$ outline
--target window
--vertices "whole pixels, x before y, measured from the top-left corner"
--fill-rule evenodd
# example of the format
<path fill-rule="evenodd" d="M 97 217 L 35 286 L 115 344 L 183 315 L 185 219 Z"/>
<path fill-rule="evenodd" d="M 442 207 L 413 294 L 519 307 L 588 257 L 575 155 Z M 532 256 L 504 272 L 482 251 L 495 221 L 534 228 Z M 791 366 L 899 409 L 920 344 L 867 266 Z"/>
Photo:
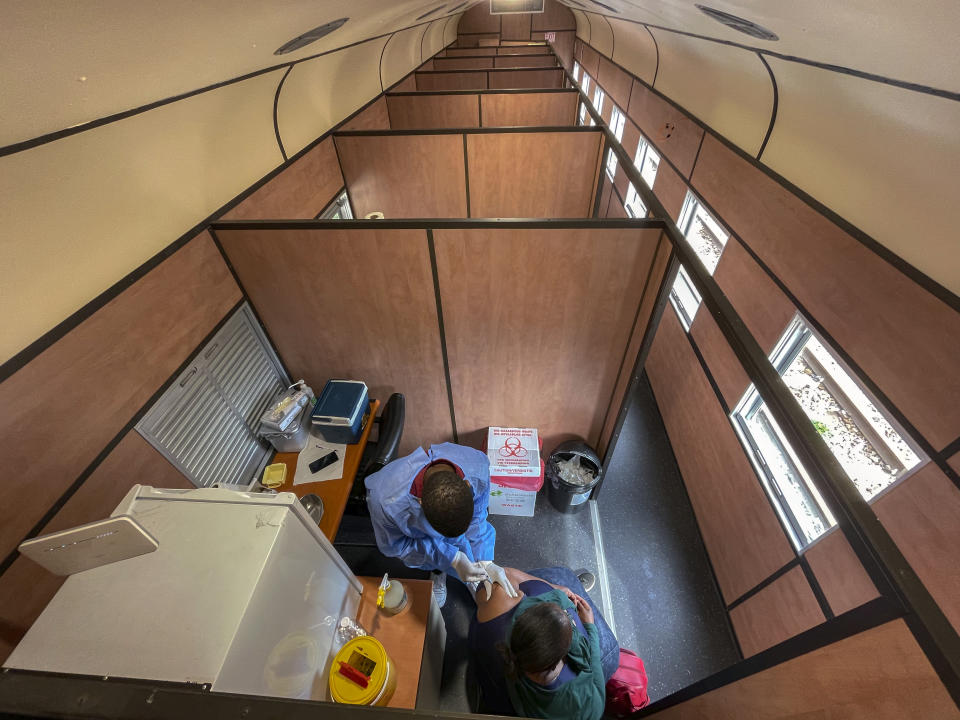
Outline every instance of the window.
<path fill-rule="evenodd" d="M 575 81 L 579 82 L 581 68 L 580 64 L 576 61 L 574 61 L 573 66 L 573 72 L 572 74 Z"/>
<path fill-rule="evenodd" d="M 603 89 L 598 85 L 595 90 L 592 103 L 597 112 L 598 113 L 602 113 L 605 96 Z"/>
<path fill-rule="evenodd" d="M 634 163 L 634 164 L 649 187 L 653 190 L 654 182 L 661 159 L 660 155 L 656 152 L 645 138 L 641 135 Z"/>
<path fill-rule="evenodd" d="M 270 447 L 257 436 L 259 418 L 276 395 L 288 385 L 288 380 L 248 306 L 244 304 L 227 322 L 136 425 L 137 431 L 198 487 L 210 486 L 217 482 L 248 485 L 259 476 L 272 454 Z"/>
<path fill-rule="evenodd" d="M 584 71 L 583 75 L 583 79 L 581 85 L 583 93 L 589 97 L 589 93 L 591 84 L 591 77 Z"/>
<path fill-rule="evenodd" d="M 677 226 L 690 244 L 711 276 L 714 272 L 729 236 L 726 230 L 717 222 L 693 193 L 688 191 Z M 687 331 L 689 330 L 700 304 L 701 298 L 694 287 L 686 270 L 681 267 L 671 293 L 671 300 Z"/>
<path fill-rule="evenodd" d="M 624 202 L 624 207 L 630 217 L 635 218 L 644 218 L 647 214 L 647 209 L 640 197 L 633 184 L 629 182 L 626 199 Z"/>
<path fill-rule="evenodd" d="M 318 219 L 330 220 L 341 219 L 347 220 L 354 219 L 346 190 L 345 188 L 338 196 L 318 217 Z"/>
<path fill-rule="evenodd" d="M 827 347 L 798 315 L 790 325 L 771 357 L 771 362 L 864 499 L 869 500 L 921 463 L 920 452 L 908 442 Z M 733 422 L 764 485 L 798 549 L 804 548 L 835 524 L 834 518 L 757 391 L 751 385 L 732 415 Z"/>
<path fill-rule="evenodd" d="M 611 112 L 610 128 L 618 141 L 622 141 L 625 123 L 625 115 L 614 105 Z M 607 164 L 606 162 L 607 173 L 610 179 L 613 179 L 617 168 L 617 158 L 612 149 L 608 153 Z"/>
<path fill-rule="evenodd" d="M 581 102 L 579 105 L 578 120 L 578 125 L 587 125 L 588 114 L 587 109 L 585 103 Z"/>

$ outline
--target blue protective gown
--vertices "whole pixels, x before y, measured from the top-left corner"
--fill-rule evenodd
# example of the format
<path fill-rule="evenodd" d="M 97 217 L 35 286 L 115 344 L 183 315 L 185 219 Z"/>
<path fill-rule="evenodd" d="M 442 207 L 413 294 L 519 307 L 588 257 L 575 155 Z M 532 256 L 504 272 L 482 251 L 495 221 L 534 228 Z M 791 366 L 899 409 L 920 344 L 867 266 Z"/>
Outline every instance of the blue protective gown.
<path fill-rule="evenodd" d="M 446 571 L 452 573 L 451 564 L 457 552 L 461 550 L 471 561 L 494 560 L 495 530 L 487 520 L 490 485 L 488 457 L 480 451 L 449 442 L 430 446 L 429 453 L 419 448 L 408 456 L 395 460 L 379 471 L 367 477 L 365 481 L 368 492 L 368 505 L 378 546 L 383 555 L 398 558 L 411 568 Z M 436 460 L 446 460 L 459 467 L 472 488 L 474 495 L 473 519 L 464 535 L 454 538 L 445 537 L 430 526 L 425 517 L 418 499 L 411 494 L 411 486 L 418 472 Z"/>

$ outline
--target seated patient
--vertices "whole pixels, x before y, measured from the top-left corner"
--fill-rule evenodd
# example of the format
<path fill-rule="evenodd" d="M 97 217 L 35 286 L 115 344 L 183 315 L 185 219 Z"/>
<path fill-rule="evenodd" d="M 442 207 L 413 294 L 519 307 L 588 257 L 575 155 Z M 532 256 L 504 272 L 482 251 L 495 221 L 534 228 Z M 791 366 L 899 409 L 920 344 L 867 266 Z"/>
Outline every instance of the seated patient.
<path fill-rule="evenodd" d="M 477 614 L 470 627 L 469 646 L 481 692 L 480 712 L 548 718 L 579 718 L 595 720 L 602 715 L 605 702 L 605 682 L 617 668 L 620 650 L 611 631 L 587 598 L 578 595 L 569 588 L 508 567 L 506 573 L 512 585 L 520 590 L 518 598 L 510 598 L 495 585 L 489 600 L 483 590 L 477 592 Z M 586 595 L 574 574 L 563 567 L 532 571 L 574 586 Z"/>

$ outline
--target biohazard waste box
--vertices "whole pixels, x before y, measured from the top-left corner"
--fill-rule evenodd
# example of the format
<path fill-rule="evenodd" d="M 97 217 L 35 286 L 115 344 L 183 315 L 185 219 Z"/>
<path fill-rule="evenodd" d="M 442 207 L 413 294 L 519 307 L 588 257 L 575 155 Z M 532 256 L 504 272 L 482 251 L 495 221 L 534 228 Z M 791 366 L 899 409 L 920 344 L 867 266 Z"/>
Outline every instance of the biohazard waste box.
<path fill-rule="evenodd" d="M 541 458 L 541 445 L 536 428 L 515 428 L 489 427 L 485 447 L 490 463 L 490 491 L 489 512 L 495 514 L 532 517 L 534 513 L 536 497 L 544 482 L 544 464 Z"/>

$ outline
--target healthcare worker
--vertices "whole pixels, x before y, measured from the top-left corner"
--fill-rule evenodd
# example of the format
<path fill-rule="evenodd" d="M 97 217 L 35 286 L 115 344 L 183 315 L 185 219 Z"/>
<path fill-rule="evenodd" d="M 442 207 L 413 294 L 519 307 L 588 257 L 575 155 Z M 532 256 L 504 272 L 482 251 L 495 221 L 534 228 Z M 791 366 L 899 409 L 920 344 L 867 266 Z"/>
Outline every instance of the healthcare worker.
<path fill-rule="evenodd" d="M 441 607 L 446 599 L 445 573 L 455 575 L 475 593 L 478 585 L 485 582 L 488 596 L 492 588 L 490 582 L 500 584 L 512 598 L 516 593 L 502 568 L 494 563 L 495 528 L 487 521 L 489 494 L 489 462 L 486 455 L 478 450 L 449 443 L 431 445 L 427 453 L 421 447 L 404 458 L 397 459 L 365 479 L 368 495 L 368 505 L 378 546 L 384 555 L 399 558 L 408 567 L 433 571 L 434 594 Z"/>

